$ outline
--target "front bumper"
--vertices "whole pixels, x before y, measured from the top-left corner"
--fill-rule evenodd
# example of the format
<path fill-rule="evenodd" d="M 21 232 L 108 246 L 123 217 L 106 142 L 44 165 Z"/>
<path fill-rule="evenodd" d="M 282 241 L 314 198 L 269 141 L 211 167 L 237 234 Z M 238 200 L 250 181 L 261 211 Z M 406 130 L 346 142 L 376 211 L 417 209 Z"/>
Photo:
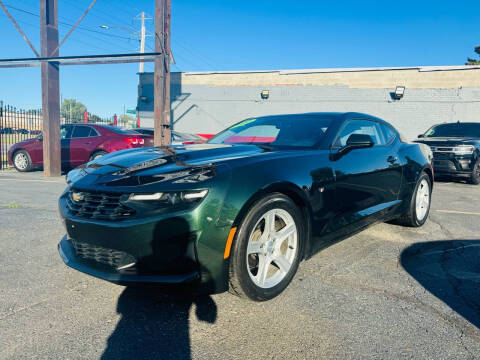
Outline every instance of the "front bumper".
<path fill-rule="evenodd" d="M 228 286 L 228 263 L 223 257 L 224 249 L 230 226 L 219 226 L 212 219 L 218 218 L 219 207 L 216 196 L 208 199 L 192 210 L 185 210 L 147 217 L 140 216 L 121 221 L 106 221 L 76 216 L 69 211 L 66 190 L 59 200 L 59 210 L 67 233 L 58 246 L 60 254 L 66 265 L 85 273 L 117 284 L 140 283 L 163 283 L 167 284 L 191 282 L 196 282 L 206 291 L 213 293 L 225 291 Z"/>
<path fill-rule="evenodd" d="M 476 159 L 472 156 L 457 156 L 453 154 L 444 154 L 434 153 L 433 167 L 435 175 L 445 175 L 463 177 L 467 177 L 471 176 Z"/>
<path fill-rule="evenodd" d="M 104 264 L 93 261 L 94 260 L 83 259 L 77 255 L 71 241 L 65 235 L 58 245 L 58 251 L 65 264 L 72 268 L 95 277 L 115 283 L 125 285 L 133 283 L 158 283 L 169 284 L 188 283 L 197 281 L 200 277 L 199 271 L 194 271 L 182 274 L 162 275 L 158 275 L 141 273 L 137 268 L 128 268 L 123 271 Z"/>

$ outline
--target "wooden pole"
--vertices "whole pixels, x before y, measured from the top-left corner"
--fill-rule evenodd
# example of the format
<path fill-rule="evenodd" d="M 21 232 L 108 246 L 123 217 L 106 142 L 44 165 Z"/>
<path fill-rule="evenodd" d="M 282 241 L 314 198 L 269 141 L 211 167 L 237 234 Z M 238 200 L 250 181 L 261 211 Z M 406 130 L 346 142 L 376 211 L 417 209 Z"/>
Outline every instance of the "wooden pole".
<path fill-rule="evenodd" d="M 60 126 L 60 104 L 59 81 L 59 63 L 42 61 L 41 66 L 42 88 L 42 106 L 43 128 L 43 152 L 44 176 L 61 176 Z M 41 57 L 47 57 L 51 56 L 58 57 L 58 17 L 57 0 L 40 0 L 40 30 L 41 52 Z"/>
<path fill-rule="evenodd" d="M 155 51 L 162 54 L 155 57 L 154 84 L 154 142 L 155 146 L 169 146 L 171 141 L 170 128 L 170 79 L 169 72 L 170 14 L 171 4 L 170 0 L 156 0 L 155 5 Z"/>

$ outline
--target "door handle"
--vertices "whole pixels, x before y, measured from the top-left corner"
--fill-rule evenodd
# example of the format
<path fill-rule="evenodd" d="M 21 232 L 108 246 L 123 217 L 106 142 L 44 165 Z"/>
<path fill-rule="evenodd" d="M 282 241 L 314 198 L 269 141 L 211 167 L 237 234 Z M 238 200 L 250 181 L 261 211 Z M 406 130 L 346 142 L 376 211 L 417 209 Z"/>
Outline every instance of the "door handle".
<path fill-rule="evenodd" d="M 389 156 L 387 159 L 388 162 L 394 164 L 392 163 L 396 163 L 398 159 L 397 157 L 393 156 Z"/>

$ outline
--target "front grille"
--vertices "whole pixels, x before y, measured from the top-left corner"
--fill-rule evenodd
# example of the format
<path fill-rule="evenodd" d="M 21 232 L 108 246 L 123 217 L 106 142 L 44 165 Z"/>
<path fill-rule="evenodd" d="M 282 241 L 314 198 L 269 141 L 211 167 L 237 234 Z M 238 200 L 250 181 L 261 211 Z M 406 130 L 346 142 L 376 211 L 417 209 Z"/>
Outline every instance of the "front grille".
<path fill-rule="evenodd" d="M 118 194 L 110 193 L 79 191 L 71 190 L 67 196 L 67 206 L 72 215 L 85 218 L 89 218 L 103 220 L 109 220 L 114 221 L 123 220 L 136 213 L 134 210 L 122 204 L 120 200 L 123 194 Z M 73 194 L 76 194 L 76 200 L 73 199 Z"/>
<path fill-rule="evenodd" d="M 434 148 L 434 152 L 453 152 L 454 147 L 438 147 L 438 146 Z"/>
<path fill-rule="evenodd" d="M 93 260 L 99 263 L 105 264 L 116 268 L 128 264 L 135 263 L 136 261 L 134 257 L 124 252 L 116 250 L 104 248 L 83 242 L 78 241 L 71 239 L 71 241 L 76 253 L 76 255 L 84 259 Z"/>

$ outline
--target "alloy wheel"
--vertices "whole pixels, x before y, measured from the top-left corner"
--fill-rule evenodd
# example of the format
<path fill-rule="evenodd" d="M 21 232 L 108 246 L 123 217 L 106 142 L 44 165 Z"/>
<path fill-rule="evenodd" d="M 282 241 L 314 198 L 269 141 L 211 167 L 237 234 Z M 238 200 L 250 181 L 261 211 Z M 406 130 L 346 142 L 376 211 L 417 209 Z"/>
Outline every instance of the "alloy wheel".
<path fill-rule="evenodd" d="M 246 256 L 246 260 L 249 276 L 256 285 L 262 288 L 271 288 L 281 282 L 290 271 L 293 265 L 298 249 L 298 232 L 297 227 L 293 218 L 286 210 L 277 208 L 268 211 L 258 220 L 249 237 Z"/>
<path fill-rule="evenodd" d="M 428 212 L 430 205 L 430 187 L 428 182 L 426 179 L 422 179 L 417 190 L 415 206 L 416 206 L 416 215 L 418 220 L 421 221 L 424 219 Z"/>
<path fill-rule="evenodd" d="M 26 155 L 22 152 L 21 152 L 15 155 L 15 157 L 14 162 L 16 167 L 21 170 L 25 170 L 28 166 L 28 159 Z"/>

